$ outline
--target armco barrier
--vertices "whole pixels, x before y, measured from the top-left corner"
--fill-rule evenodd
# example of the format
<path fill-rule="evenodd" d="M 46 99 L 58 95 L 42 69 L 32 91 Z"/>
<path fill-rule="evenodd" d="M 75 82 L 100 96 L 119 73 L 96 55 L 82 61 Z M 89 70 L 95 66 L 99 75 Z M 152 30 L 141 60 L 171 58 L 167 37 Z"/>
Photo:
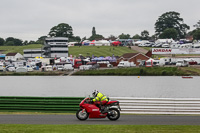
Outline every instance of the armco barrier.
<path fill-rule="evenodd" d="M 200 98 L 142 98 L 124 97 L 111 97 L 109 98 L 113 100 L 117 100 L 120 102 L 120 106 L 122 110 L 121 113 L 143 114 L 200 114 Z"/>
<path fill-rule="evenodd" d="M 116 100 L 120 101 L 121 113 L 142 114 L 200 114 L 200 98 L 143 98 L 123 97 L 110 97 L 111 100 Z M 35 112 L 61 112 L 65 113 L 66 112 L 75 112 L 79 109 L 79 105 L 80 101 L 85 97 L 0 97 L 0 112 L 7 111 L 12 111 L 21 112 L 19 111 L 28 112 L 30 111 Z"/>
<path fill-rule="evenodd" d="M 29 111 L 36 112 L 76 112 L 79 108 L 79 104 L 83 97 L 2 97 L 1 95 L 0 100 L 0 112 L 5 111 L 20 112 L 20 111 L 27 112 L 31 112 Z"/>

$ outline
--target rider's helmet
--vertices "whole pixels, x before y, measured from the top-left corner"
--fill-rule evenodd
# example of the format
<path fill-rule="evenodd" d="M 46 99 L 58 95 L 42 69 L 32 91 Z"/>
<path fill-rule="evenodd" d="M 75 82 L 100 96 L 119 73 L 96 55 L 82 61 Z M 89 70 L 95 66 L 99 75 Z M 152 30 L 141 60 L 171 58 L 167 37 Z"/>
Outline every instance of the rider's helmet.
<path fill-rule="evenodd" d="M 93 97 L 96 97 L 98 93 L 98 91 L 97 90 L 93 90 L 92 93 Z"/>

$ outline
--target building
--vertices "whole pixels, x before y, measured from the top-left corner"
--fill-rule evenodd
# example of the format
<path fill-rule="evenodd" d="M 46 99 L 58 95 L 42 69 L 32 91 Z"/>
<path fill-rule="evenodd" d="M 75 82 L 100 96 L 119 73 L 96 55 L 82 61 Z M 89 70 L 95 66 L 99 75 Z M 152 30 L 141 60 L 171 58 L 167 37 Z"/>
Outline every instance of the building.
<path fill-rule="evenodd" d="M 24 58 L 20 53 L 7 53 L 5 57 L 5 60 L 10 60 L 15 61 L 20 60 Z"/>
<path fill-rule="evenodd" d="M 118 59 L 119 62 L 123 60 L 124 61 L 135 62 L 133 63 L 137 65 L 135 66 L 144 65 L 145 61 L 146 61 L 151 58 L 141 53 L 127 53 L 123 55 Z"/>
<path fill-rule="evenodd" d="M 24 52 L 24 58 L 32 58 L 39 57 L 43 57 L 44 50 L 40 49 L 26 49 L 22 51 Z"/>
<path fill-rule="evenodd" d="M 5 56 L 7 55 L 3 54 L 0 54 L 0 60 L 5 60 Z"/>
<path fill-rule="evenodd" d="M 44 49 L 43 47 L 44 53 L 44 57 L 52 58 L 57 57 L 68 57 L 68 38 L 64 37 L 55 37 L 51 38 L 46 38 L 44 44 Z"/>
<path fill-rule="evenodd" d="M 68 57 L 68 38 L 64 37 L 54 37 L 50 38 L 46 38 L 44 43 L 44 47 L 40 49 L 27 49 L 23 50 L 24 54 L 24 58 L 29 58 L 42 57 L 51 58 L 64 57 Z"/>

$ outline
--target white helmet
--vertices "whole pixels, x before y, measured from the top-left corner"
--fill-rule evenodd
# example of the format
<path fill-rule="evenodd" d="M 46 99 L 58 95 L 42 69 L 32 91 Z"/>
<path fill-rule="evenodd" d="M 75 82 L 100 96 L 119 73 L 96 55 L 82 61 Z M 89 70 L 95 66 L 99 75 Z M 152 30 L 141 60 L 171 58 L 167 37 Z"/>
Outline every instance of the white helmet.
<path fill-rule="evenodd" d="M 93 97 L 96 97 L 98 93 L 98 91 L 97 90 L 93 90 L 92 93 Z"/>

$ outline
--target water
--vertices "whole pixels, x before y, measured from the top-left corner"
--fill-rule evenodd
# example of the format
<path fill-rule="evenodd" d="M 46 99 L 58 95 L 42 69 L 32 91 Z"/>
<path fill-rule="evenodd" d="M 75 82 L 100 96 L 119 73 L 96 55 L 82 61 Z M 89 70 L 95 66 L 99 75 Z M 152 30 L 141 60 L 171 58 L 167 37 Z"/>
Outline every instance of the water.
<path fill-rule="evenodd" d="M 96 89 L 109 96 L 120 97 L 134 97 L 157 98 L 200 98 L 200 77 L 193 77 L 193 79 L 184 79 L 179 76 L 142 76 L 138 78 L 137 76 L 1 76 L 0 79 L 0 96 L 57 96 L 64 96 L 62 97 L 71 96 L 69 97 L 75 96 L 79 97 L 91 95 L 92 90 Z"/>

